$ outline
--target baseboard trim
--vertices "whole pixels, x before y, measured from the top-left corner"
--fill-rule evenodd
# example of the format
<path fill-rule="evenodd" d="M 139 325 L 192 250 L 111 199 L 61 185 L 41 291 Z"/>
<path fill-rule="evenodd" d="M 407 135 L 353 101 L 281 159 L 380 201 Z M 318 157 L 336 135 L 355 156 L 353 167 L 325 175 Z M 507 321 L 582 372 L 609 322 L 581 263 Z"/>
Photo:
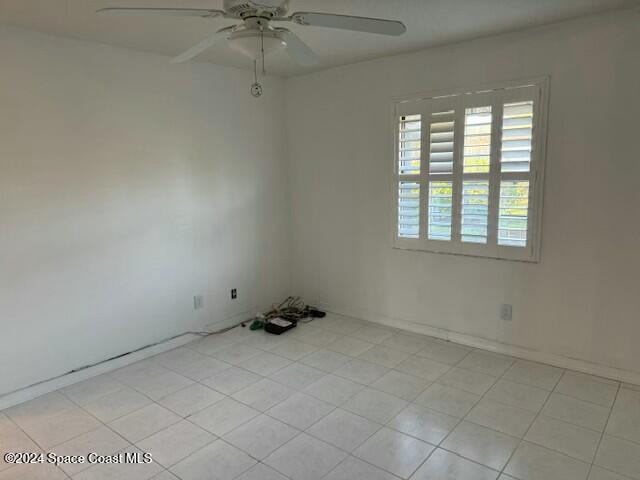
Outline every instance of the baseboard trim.
<path fill-rule="evenodd" d="M 187 344 L 202 337 L 189 333 L 180 336 L 159 344 L 148 347 L 136 352 L 75 372 L 49 380 L 0 396 L 0 411 L 46 394 L 102 374 L 107 373 L 144 359 Z M 250 317 L 250 310 L 211 324 L 205 327 L 206 331 L 213 332 L 236 325 Z"/>
<path fill-rule="evenodd" d="M 192 334 L 185 334 L 185 335 L 151 347 L 146 348 L 137 352 L 84 369 L 80 371 L 67 374 L 61 377 L 45 381 L 36 385 L 13 392 L 0 397 L 0 410 L 8 408 L 87 379 L 118 369 L 144 359 L 189 343 L 199 337 Z"/>
<path fill-rule="evenodd" d="M 320 307 L 329 312 L 375 323 L 433 337 L 453 342 L 458 344 L 524 359 L 597 376 L 640 386 L 640 372 L 632 371 L 606 365 L 594 363 L 581 359 L 573 358 L 549 352 L 545 352 L 476 336 L 386 316 L 359 309 L 339 307 L 319 302 Z"/>

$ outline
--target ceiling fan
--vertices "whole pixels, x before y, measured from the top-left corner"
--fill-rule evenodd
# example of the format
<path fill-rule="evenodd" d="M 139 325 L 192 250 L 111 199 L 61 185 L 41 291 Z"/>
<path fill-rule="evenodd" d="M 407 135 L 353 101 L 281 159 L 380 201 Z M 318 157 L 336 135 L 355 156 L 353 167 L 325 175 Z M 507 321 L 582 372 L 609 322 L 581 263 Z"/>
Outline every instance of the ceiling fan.
<path fill-rule="evenodd" d="M 224 0 L 223 10 L 210 9 L 114 7 L 100 9 L 97 13 L 121 15 L 139 15 L 152 14 L 208 18 L 228 18 L 242 20 L 239 24 L 223 28 L 173 59 L 172 63 L 180 63 L 190 60 L 219 42 L 226 41 L 235 49 L 256 60 L 283 48 L 299 65 L 310 66 L 318 64 L 318 57 L 299 37 L 286 28 L 272 26 L 271 22 L 292 22 L 298 25 L 324 27 L 385 35 L 398 36 L 406 32 L 406 26 L 399 21 L 324 13 L 308 12 L 297 12 L 287 16 L 290 0 Z"/>

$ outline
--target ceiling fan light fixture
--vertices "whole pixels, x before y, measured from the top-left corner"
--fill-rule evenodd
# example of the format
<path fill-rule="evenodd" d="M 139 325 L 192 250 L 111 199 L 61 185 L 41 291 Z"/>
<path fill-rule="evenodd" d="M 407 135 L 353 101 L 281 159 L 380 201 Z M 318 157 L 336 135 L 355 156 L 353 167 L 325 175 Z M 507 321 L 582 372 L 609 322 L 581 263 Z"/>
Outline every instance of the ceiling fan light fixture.
<path fill-rule="evenodd" d="M 286 48 L 287 43 L 275 32 L 266 32 L 262 35 L 258 30 L 254 32 L 243 32 L 232 35 L 229 39 L 229 44 L 232 48 L 253 60 L 262 59 L 262 51 L 264 48 L 264 57 Z"/>

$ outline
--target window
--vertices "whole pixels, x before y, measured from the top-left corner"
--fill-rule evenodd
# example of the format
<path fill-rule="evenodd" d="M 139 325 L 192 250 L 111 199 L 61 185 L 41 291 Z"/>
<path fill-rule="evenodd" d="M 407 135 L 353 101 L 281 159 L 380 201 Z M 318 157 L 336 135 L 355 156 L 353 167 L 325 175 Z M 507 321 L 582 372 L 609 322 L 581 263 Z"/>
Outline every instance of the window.
<path fill-rule="evenodd" d="M 394 188 L 397 208 L 393 214 L 396 226 L 394 245 L 399 248 L 527 261 L 538 261 L 539 254 L 544 158 L 547 83 L 545 79 L 479 90 L 455 92 L 443 95 L 404 99 L 395 104 L 396 144 L 394 166 Z"/>

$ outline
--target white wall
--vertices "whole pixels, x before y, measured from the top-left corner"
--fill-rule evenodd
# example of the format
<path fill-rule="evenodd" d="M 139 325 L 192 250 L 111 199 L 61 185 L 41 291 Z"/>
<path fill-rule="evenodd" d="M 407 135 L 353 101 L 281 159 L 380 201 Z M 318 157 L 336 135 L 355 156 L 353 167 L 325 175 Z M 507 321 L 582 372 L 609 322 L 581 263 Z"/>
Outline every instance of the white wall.
<path fill-rule="evenodd" d="M 181 66 L 169 65 L 167 58 L 0 27 L 0 359 L 0 396 L 5 393 L 170 336 L 267 305 L 289 292 L 288 225 L 283 83 L 279 78 L 266 81 L 264 97 L 257 101 L 248 94 L 253 75 L 245 71 L 199 64 Z M 205 309 L 194 312 L 192 296 L 205 294 Z M 238 287 L 239 300 L 230 302 L 229 290 Z"/>
<path fill-rule="evenodd" d="M 640 10 L 591 17 L 516 34 L 504 35 L 338 68 L 287 81 L 288 132 L 292 190 L 293 284 L 299 293 L 334 310 L 420 329 L 426 325 L 543 352 L 640 372 L 640 207 L 640 162 L 638 152 L 640 97 Z M 531 264 L 396 250 L 392 249 L 392 136 L 391 111 L 392 97 L 409 93 L 485 84 L 550 74 L 550 115 L 541 263 Z M 514 320 L 510 324 L 497 319 L 501 302 L 514 304 Z"/>

